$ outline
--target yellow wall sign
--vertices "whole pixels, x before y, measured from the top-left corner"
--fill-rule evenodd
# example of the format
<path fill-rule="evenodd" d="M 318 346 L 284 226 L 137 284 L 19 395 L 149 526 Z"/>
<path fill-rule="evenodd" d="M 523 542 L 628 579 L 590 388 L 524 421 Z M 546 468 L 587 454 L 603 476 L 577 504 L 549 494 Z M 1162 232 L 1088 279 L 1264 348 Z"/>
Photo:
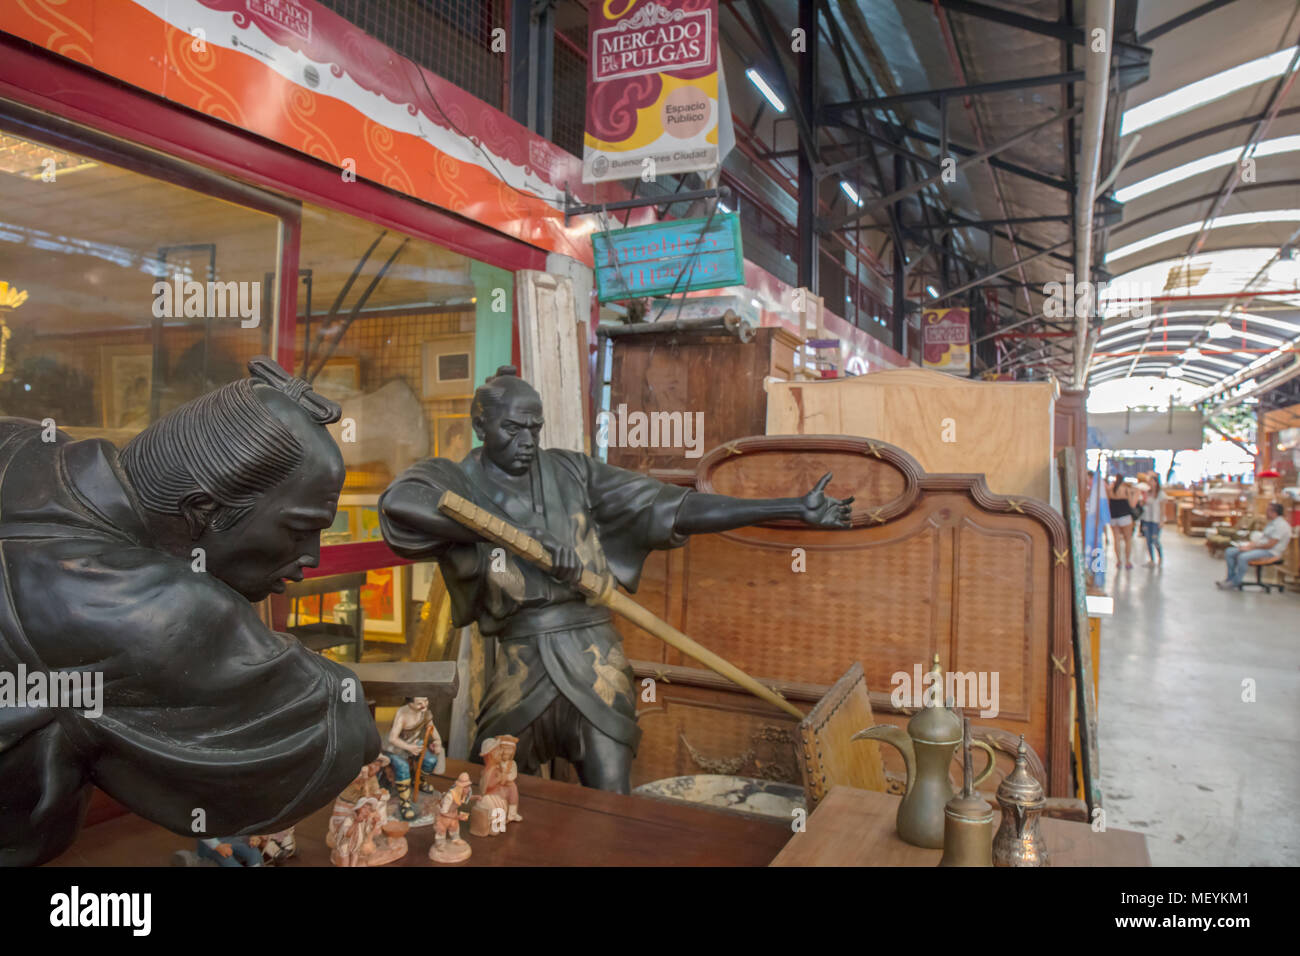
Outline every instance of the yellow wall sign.
<path fill-rule="evenodd" d="M 714 169 L 719 163 L 718 131 L 720 110 L 716 0 L 607 0 L 589 5 L 589 65 L 586 130 L 583 165 L 583 182 L 641 178 L 648 181 L 656 176 Z"/>
<path fill-rule="evenodd" d="M 965 375 L 970 372 L 970 327 L 969 310 L 962 308 L 926 309 L 922 314 L 921 330 L 922 334 L 922 367 Z"/>

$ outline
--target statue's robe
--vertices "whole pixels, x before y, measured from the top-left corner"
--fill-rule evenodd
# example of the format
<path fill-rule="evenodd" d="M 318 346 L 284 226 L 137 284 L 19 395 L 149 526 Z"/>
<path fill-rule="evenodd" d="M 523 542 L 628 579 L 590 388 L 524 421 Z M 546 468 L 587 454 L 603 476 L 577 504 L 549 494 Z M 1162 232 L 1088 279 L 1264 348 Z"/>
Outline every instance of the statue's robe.
<path fill-rule="evenodd" d="M 451 490 L 533 536 L 575 549 L 588 570 L 611 574 L 629 593 L 636 590 L 645 560 L 652 550 L 680 547 L 687 539 L 675 531 L 676 517 L 688 491 L 566 450 L 541 450 L 531 470 L 531 500 L 522 500 L 487 474 L 479 448 L 458 464 L 446 459 L 427 459 L 412 466 L 391 485 L 380 499 L 381 527 L 392 549 L 413 560 L 438 560 L 451 600 L 454 625 L 477 623 L 482 636 L 497 638 L 498 648 L 481 709 L 472 758 L 485 738 L 508 734 L 521 738 L 518 762 L 528 771 L 555 754 L 554 741 L 535 741 L 524 732 L 561 696 L 598 730 L 635 751 L 640 735 L 635 716 L 634 676 L 607 608 L 587 604 L 583 595 L 572 586 L 489 543 L 464 544 L 433 538 L 428 532 L 401 524 L 386 511 L 385 504 L 399 498 L 406 509 L 434 514 L 443 491 Z"/>
<path fill-rule="evenodd" d="M 103 673 L 102 715 L 93 719 L 79 709 L 0 706 L 0 865 L 34 865 L 56 856 L 75 839 L 94 784 L 138 814 L 181 835 L 241 835 L 281 830 L 332 800 L 379 751 L 378 735 L 362 693 L 346 693 L 341 683 L 351 673 L 265 626 L 247 599 L 216 578 L 152 546 L 140 505 L 108 441 L 43 440 L 39 424 L 0 418 L 0 671 Z"/>

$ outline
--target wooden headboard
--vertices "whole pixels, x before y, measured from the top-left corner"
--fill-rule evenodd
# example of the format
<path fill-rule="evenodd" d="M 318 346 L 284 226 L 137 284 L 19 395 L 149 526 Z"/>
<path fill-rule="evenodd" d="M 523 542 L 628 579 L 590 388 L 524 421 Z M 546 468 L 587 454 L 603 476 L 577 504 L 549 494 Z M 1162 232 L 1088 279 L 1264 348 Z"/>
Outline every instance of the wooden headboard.
<path fill-rule="evenodd" d="M 856 661 L 862 662 L 878 720 L 903 723 L 908 715 L 888 705 L 892 674 L 925 669 L 936 652 L 945 670 L 999 672 L 1000 714 L 988 720 L 968 711 L 974 723 L 1024 734 L 1046 763 L 1049 795 L 1072 796 L 1070 753 L 1071 587 L 1067 529 L 1061 515 L 1043 501 L 990 494 L 981 475 L 925 474 L 910 455 L 893 445 L 851 436 L 756 436 L 731 442 L 702 457 L 695 472 L 655 472 L 656 476 L 708 492 L 747 497 L 788 497 L 805 494 L 826 471 L 835 473 L 827 493 L 854 499 L 851 530 L 823 531 L 783 522 L 692 538 L 684 548 L 654 555 L 646 566 L 637 601 L 795 702 L 810 706 Z M 629 623 L 618 622 L 639 677 L 656 677 L 654 700 L 642 703 L 639 717 L 644 736 L 634 770 L 634 784 L 678 774 L 726 771 L 799 781 L 782 763 L 784 735 L 793 743 L 794 720 L 769 705 L 750 697 Z"/>

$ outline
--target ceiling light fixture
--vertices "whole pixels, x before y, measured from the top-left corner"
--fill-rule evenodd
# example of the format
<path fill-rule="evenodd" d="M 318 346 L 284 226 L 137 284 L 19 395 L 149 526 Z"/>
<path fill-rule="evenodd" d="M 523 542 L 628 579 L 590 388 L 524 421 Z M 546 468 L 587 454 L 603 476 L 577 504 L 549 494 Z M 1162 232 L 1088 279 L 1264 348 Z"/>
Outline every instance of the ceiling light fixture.
<path fill-rule="evenodd" d="M 771 106 L 779 112 L 784 113 L 786 109 L 785 104 L 760 73 L 754 68 L 746 69 L 746 75 L 753 84 L 762 94 Z"/>

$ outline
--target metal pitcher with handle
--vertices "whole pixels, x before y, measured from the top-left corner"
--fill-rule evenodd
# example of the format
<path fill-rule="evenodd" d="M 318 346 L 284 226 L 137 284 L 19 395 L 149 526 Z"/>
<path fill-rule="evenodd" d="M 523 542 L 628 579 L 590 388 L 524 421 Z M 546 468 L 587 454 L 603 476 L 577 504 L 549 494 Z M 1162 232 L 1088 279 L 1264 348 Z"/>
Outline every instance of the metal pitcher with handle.
<path fill-rule="evenodd" d="M 890 744 L 901 752 L 906 768 L 906 791 L 897 812 L 897 832 L 903 841 L 919 847 L 942 849 L 944 845 L 945 807 L 957 792 L 949 777 L 949 768 L 955 752 L 962 742 L 962 723 L 951 708 L 935 705 L 922 707 L 910 720 L 905 730 L 894 725 L 880 724 L 859 732 L 852 739 L 872 739 Z M 973 740 L 973 745 L 986 751 L 989 760 L 971 786 L 977 786 L 991 775 L 995 764 L 994 752 L 988 743 Z M 943 674 L 937 653 L 930 671 L 935 687 L 943 687 Z"/>

